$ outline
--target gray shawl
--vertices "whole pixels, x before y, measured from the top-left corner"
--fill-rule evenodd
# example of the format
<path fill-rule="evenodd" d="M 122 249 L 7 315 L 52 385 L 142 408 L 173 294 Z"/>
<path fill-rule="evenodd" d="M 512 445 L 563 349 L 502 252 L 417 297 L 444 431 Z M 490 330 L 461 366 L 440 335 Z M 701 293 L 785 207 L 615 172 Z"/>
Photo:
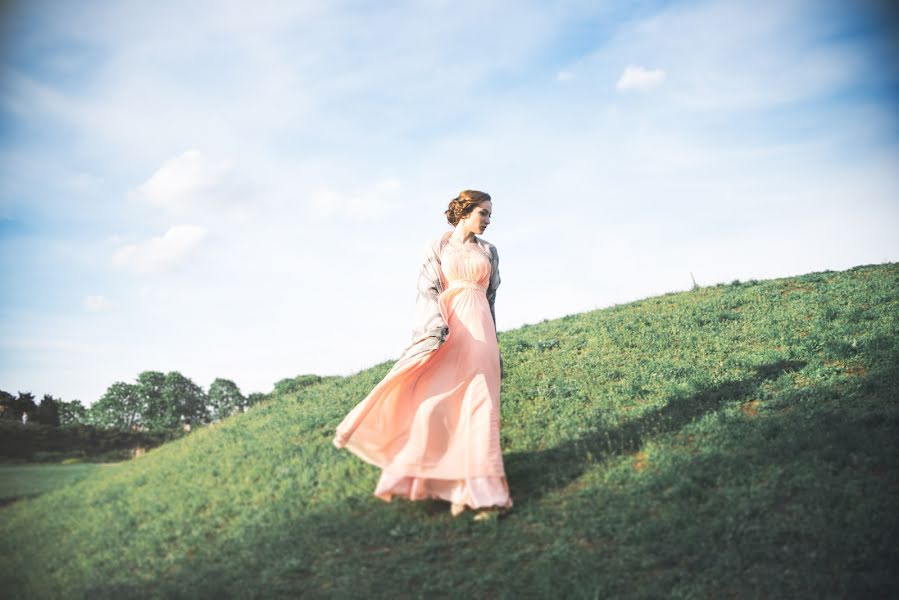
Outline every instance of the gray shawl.
<path fill-rule="evenodd" d="M 423 353 L 434 351 L 445 342 L 448 332 L 448 326 L 440 311 L 437 298 L 446 289 L 447 283 L 440 264 L 440 255 L 452 232 L 451 230 L 429 242 L 425 249 L 424 258 L 421 264 L 418 280 L 418 290 L 416 302 L 416 313 L 411 342 L 391 369 L 391 373 L 404 367 L 411 362 L 423 359 Z M 501 281 L 498 268 L 498 254 L 495 246 L 483 239 L 475 236 L 475 240 L 491 258 L 491 275 L 486 293 L 495 328 L 496 324 L 494 304 L 497 289 Z M 500 364 L 502 373 L 502 359 L 500 355 Z"/>

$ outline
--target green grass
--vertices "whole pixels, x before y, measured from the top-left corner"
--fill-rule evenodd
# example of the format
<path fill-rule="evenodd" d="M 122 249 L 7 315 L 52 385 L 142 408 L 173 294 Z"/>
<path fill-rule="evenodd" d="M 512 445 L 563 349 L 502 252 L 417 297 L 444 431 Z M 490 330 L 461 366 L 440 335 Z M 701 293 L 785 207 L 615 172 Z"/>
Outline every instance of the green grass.
<path fill-rule="evenodd" d="M 446 502 L 382 502 L 372 495 L 379 471 L 329 442 L 339 421 L 388 372 L 391 362 L 277 397 L 246 413 L 157 448 L 141 458 L 0 510 L 1 585 L 7 597 L 74 598 L 318 597 L 749 598 L 896 597 L 899 587 L 892 567 L 899 562 L 897 494 L 899 490 L 899 264 L 886 264 L 763 282 L 734 283 L 673 294 L 536 324 L 499 334 L 505 369 L 502 391 L 502 446 L 515 508 L 504 519 L 478 523 L 465 516 L 451 519 Z"/>
<path fill-rule="evenodd" d="M 117 465 L 117 463 L 102 464 L 86 463 L 72 463 L 70 464 L 16 464 L 0 465 L 0 504 L 5 504 L 15 500 L 44 493 L 78 481 L 100 468 Z"/>

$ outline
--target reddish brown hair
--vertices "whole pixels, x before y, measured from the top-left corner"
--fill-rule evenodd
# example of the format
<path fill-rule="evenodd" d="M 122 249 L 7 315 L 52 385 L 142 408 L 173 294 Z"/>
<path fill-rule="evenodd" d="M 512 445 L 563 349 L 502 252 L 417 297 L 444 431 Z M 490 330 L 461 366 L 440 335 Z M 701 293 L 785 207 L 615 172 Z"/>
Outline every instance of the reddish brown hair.
<path fill-rule="evenodd" d="M 490 195 L 484 192 L 473 190 L 463 190 L 458 196 L 449 202 L 448 209 L 444 212 L 450 225 L 456 226 L 461 219 L 467 215 L 482 202 L 491 200 Z"/>

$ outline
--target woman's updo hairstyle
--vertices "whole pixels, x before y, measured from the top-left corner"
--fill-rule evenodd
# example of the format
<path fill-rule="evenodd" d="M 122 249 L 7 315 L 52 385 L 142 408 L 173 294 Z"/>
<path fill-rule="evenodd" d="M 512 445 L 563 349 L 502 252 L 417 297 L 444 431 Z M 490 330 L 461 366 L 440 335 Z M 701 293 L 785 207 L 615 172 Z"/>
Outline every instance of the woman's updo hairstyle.
<path fill-rule="evenodd" d="M 449 202 L 448 210 L 444 211 L 450 225 L 456 226 L 460 220 L 469 214 L 477 206 L 484 201 L 491 200 L 490 195 L 484 192 L 473 190 L 463 190 L 458 196 Z"/>

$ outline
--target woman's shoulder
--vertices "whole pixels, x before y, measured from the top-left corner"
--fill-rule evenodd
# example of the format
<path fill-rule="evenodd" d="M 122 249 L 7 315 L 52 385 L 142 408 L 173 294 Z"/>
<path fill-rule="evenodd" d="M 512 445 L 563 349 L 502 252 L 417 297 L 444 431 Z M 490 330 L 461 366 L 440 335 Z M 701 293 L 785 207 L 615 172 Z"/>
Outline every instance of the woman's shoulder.
<path fill-rule="evenodd" d="M 453 230 L 451 229 L 435 237 L 430 238 L 425 245 L 425 253 L 434 253 L 439 254 L 441 248 L 446 239 L 452 234 Z"/>
<path fill-rule="evenodd" d="M 492 253 L 497 253 L 496 246 L 487 240 L 479 236 L 475 236 L 476 239 L 479 245 L 489 252 Z"/>

